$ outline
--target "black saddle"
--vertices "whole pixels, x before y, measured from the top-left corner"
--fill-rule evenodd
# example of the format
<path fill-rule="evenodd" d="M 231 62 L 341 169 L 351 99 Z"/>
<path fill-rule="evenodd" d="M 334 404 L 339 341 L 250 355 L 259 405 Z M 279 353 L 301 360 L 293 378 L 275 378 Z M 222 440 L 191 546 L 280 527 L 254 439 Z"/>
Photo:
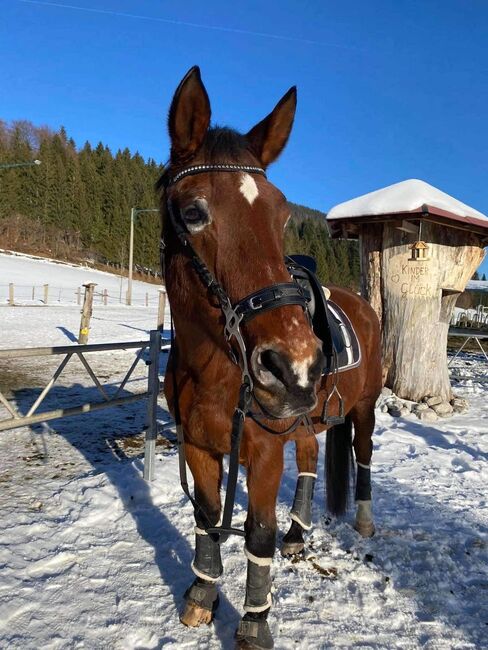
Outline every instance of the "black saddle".
<path fill-rule="evenodd" d="M 327 299 L 322 286 L 316 275 L 316 262 L 312 257 L 304 255 L 293 255 L 286 258 L 287 267 L 294 280 L 307 289 L 310 296 L 309 310 L 315 335 L 323 342 L 323 351 L 325 358 L 324 375 L 333 372 L 340 372 L 360 365 L 361 359 L 361 352 L 358 339 L 350 320 L 340 307 L 329 299 Z"/>

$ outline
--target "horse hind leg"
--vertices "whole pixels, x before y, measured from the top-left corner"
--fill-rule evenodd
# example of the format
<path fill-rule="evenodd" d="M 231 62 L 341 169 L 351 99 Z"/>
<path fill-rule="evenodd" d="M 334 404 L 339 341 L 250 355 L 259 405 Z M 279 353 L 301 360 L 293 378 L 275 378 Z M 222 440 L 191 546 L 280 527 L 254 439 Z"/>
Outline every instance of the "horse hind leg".
<path fill-rule="evenodd" d="M 196 577 L 185 593 L 185 606 L 179 620 L 185 625 L 191 627 L 197 627 L 211 622 L 219 601 L 218 599 L 217 582 L 223 571 L 219 543 L 206 533 L 205 528 L 219 524 L 221 506 L 219 494 L 222 470 L 221 460 L 187 443 L 186 448 L 187 460 L 194 478 L 195 488 L 195 498 L 200 507 L 195 509 L 194 515 L 196 520 L 195 533 L 195 556 L 191 566 Z"/>
<path fill-rule="evenodd" d="M 370 537 L 375 533 L 375 529 L 372 512 L 371 478 L 370 468 L 372 453 L 372 436 L 375 424 L 374 404 L 369 400 L 360 402 L 355 406 L 351 413 L 355 432 L 353 443 L 357 466 L 355 499 L 356 503 L 356 515 L 354 527 L 363 537 Z"/>
<path fill-rule="evenodd" d="M 299 471 L 293 504 L 290 512 L 291 526 L 282 541 L 281 552 L 284 557 L 298 554 L 302 552 L 305 544 L 303 535 L 303 531 L 309 531 L 312 527 L 312 507 L 314 487 L 317 475 L 318 442 L 314 436 L 296 440 L 296 454 L 297 466 Z"/>

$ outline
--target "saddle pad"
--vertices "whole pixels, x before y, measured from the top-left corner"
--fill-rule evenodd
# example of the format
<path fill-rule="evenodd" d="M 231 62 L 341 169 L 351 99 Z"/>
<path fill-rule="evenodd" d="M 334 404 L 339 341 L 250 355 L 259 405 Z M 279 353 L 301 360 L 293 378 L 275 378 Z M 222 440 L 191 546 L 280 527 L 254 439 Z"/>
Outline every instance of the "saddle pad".
<path fill-rule="evenodd" d="M 332 346 L 328 349 L 324 341 L 323 351 L 326 358 L 326 364 L 324 368 L 323 374 L 328 374 L 331 372 L 340 372 L 354 368 L 360 365 L 361 361 L 361 351 L 358 339 L 355 331 L 349 319 L 343 310 L 336 304 L 330 300 L 327 300 L 328 314 L 327 314 Z"/>

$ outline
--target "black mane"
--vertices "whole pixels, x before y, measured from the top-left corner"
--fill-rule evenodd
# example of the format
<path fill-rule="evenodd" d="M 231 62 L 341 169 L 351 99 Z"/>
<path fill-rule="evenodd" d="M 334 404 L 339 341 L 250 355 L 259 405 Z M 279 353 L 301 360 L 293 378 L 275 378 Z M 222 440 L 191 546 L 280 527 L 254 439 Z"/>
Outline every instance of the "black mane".
<path fill-rule="evenodd" d="M 240 163 L 244 164 L 255 165 L 256 161 L 249 148 L 249 143 L 246 137 L 235 130 L 227 127 L 214 126 L 209 129 L 207 133 L 203 144 L 197 155 L 204 158 L 202 162 L 209 164 L 228 163 Z M 171 167 L 167 164 L 163 173 L 156 184 L 156 188 L 159 192 L 166 187 L 170 179 L 169 169 Z M 189 161 L 186 166 L 191 166 L 192 161 Z M 176 172 L 172 169 L 172 175 Z"/>

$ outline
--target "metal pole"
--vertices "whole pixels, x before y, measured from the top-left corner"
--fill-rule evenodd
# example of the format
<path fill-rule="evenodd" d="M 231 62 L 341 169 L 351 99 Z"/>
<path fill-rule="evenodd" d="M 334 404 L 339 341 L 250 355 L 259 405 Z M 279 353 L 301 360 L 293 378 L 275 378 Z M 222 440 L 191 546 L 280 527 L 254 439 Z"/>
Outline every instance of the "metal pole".
<path fill-rule="evenodd" d="M 130 305 L 132 304 L 132 290 L 133 268 L 133 258 L 134 236 L 134 220 L 137 210 L 135 207 L 131 208 L 130 227 L 129 250 L 129 270 L 128 279 L 127 300 L 127 304 Z"/>
<path fill-rule="evenodd" d="M 145 440 L 144 469 L 143 476 L 145 480 L 150 481 L 154 479 L 155 450 L 157 434 L 157 401 L 159 393 L 159 359 L 161 342 L 159 330 L 151 330 L 150 335 L 150 361 L 148 379 L 147 425 Z"/>

